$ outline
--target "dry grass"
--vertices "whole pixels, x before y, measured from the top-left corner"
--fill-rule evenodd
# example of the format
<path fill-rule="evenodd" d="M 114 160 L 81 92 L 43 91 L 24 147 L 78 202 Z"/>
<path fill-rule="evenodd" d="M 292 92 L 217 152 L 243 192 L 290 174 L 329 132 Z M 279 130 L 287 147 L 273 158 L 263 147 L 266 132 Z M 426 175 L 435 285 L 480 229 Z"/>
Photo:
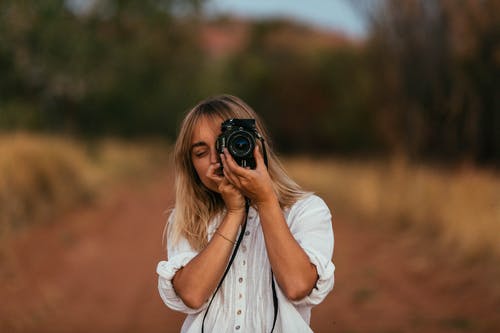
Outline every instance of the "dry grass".
<path fill-rule="evenodd" d="M 24 225 L 37 220 L 48 219 L 56 210 L 66 208 L 75 202 L 87 199 L 91 196 L 92 186 L 92 168 L 81 148 L 70 142 L 48 137 L 36 137 L 20 133 L 13 135 L 5 135 L 0 138 L 0 220 L 3 228 Z"/>
<path fill-rule="evenodd" d="M 389 162 L 361 162 L 330 160 L 316 160 L 305 158 L 295 158 L 286 160 L 287 170 L 304 186 L 321 194 L 334 205 L 333 210 L 341 215 L 346 215 L 383 226 L 394 226 L 419 229 L 429 235 L 437 237 L 443 244 L 454 246 L 460 254 L 468 256 L 482 256 L 492 254 L 500 256 L 500 175 L 492 171 L 475 169 L 471 167 L 449 170 L 420 166 L 410 165 L 401 160 Z"/>
<path fill-rule="evenodd" d="M 500 176 L 495 172 L 470 168 L 447 170 L 421 166 L 410 165 L 400 160 L 389 162 L 376 161 L 360 162 L 326 159 L 291 158 L 284 160 L 288 170 L 303 186 L 319 193 L 333 204 L 334 214 L 348 216 L 380 225 L 417 228 L 440 239 L 443 244 L 453 245 L 461 252 L 468 255 L 500 254 Z M 168 166 L 168 145 L 158 141 L 127 143 L 119 140 L 109 139 L 91 143 L 84 143 L 66 138 L 19 133 L 0 136 L 0 236 L 15 227 L 48 220 L 56 214 L 89 200 L 94 200 L 114 183 L 127 179 L 140 180 L 145 177 L 150 177 L 159 168 Z"/>
<path fill-rule="evenodd" d="M 170 147 L 165 141 L 151 139 L 142 141 L 138 140 L 131 142 L 126 142 L 122 140 L 112 138 L 108 138 L 99 141 L 87 144 L 87 154 L 92 161 L 97 167 L 99 171 L 100 182 L 108 182 L 112 183 L 126 179 L 128 180 L 132 179 L 139 180 L 150 177 L 152 173 L 160 168 L 167 168 L 170 161 Z"/>
<path fill-rule="evenodd" d="M 138 179 L 150 175 L 153 170 L 166 163 L 168 149 L 162 142 L 128 143 L 112 139 L 91 143 L 84 143 L 62 137 L 54 137 L 22 133 L 0 135 L 0 236 L 4 237 L 17 227 L 49 220 L 57 214 L 86 201 L 95 200 L 111 185 L 125 178 L 133 178 Z"/>

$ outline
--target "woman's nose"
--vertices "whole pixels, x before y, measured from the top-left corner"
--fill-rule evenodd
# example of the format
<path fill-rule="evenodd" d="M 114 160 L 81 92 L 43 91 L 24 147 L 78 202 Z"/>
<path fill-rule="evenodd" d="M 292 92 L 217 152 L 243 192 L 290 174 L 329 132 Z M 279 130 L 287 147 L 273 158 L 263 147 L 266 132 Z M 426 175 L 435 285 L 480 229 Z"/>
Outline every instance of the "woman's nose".
<path fill-rule="evenodd" d="M 215 148 L 213 149 L 211 149 L 210 156 L 210 162 L 213 164 L 217 163 L 219 161 L 218 154 Z"/>

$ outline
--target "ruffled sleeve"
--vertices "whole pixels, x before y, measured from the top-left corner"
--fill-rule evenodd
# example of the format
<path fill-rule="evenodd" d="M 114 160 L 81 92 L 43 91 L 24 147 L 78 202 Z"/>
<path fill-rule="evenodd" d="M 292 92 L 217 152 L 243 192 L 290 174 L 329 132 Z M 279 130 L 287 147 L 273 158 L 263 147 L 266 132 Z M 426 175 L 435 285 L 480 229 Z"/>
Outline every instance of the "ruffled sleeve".
<path fill-rule="evenodd" d="M 187 240 L 183 238 L 180 239 L 178 243 L 173 246 L 169 237 L 167 240 L 168 261 L 160 261 L 157 266 L 158 284 L 159 293 L 164 303 L 171 309 L 188 314 L 196 313 L 201 311 L 207 306 L 205 305 L 197 309 L 193 309 L 185 305 L 181 298 L 178 296 L 173 287 L 172 280 L 177 271 L 188 264 L 198 253 L 192 249 Z M 168 224 L 172 221 L 173 212 L 169 218 Z"/>
<path fill-rule="evenodd" d="M 331 213 L 328 207 L 322 199 L 315 195 L 312 195 L 297 202 L 291 209 L 288 218 L 288 222 L 292 233 L 299 244 L 308 256 L 311 263 L 315 265 L 318 275 L 318 279 L 315 286 L 309 295 L 301 300 L 292 302 L 296 306 L 311 305 L 316 305 L 322 302 L 333 288 L 335 267 L 332 261 L 333 250 L 334 246 L 334 238 Z"/>

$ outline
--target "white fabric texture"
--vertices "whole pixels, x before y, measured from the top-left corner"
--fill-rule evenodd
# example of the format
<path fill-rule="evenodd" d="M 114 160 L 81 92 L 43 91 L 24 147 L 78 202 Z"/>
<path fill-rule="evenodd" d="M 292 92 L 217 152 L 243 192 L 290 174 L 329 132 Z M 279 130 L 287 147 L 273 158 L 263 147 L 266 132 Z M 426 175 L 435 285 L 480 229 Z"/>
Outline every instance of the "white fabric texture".
<path fill-rule="evenodd" d="M 205 332 L 270 332 L 274 314 L 271 284 L 271 270 L 258 213 L 253 207 L 249 209 L 246 232 L 234 261 L 220 289 L 217 293 L 205 321 Z M 275 281 L 279 307 L 274 333 L 312 332 L 309 326 L 312 307 L 320 303 L 333 288 L 335 267 L 331 259 L 333 254 L 334 240 L 330 210 L 321 198 L 315 195 L 310 195 L 298 201 L 291 208 L 284 210 L 284 216 L 293 235 L 315 266 L 319 277 L 315 287 L 309 295 L 298 301 L 289 301 L 281 291 L 278 285 Z M 174 291 L 171 280 L 177 271 L 197 255 L 186 240 L 182 239 L 176 246 L 171 246 L 167 239 L 168 261 L 160 261 L 157 267 L 159 278 L 158 286 L 160 295 L 165 304 L 173 310 L 184 312 L 188 315 L 182 327 L 181 333 L 201 332 L 202 321 L 208 302 L 198 309 L 192 309 L 186 306 Z M 210 239 L 220 222 L 217 218 L 210 224 L 208 232 Z"/>

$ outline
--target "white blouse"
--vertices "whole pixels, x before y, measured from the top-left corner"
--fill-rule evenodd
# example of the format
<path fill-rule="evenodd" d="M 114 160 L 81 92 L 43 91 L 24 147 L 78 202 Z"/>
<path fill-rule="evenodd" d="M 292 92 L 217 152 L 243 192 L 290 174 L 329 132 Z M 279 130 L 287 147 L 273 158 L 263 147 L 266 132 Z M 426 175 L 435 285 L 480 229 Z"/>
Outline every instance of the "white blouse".
<path fill-rule="evenodd" d="M 249 209 L 246 231 L 236 256 L 228 273 L 209 310 L 205 323 L 205 332 L 236 332 L 263 333 L 270 332 L 274 316 L 271 283 L 271 271 L 258 212 L 253 208 Z M 331 260 L 333 253 L 334 241 L 330 211 L 322 199 L 315 195 L 309 195 L 295 203 L 291 208 L 284 210 L 284 215 L 292 234 L 316 267 L 319 277 L 311 293 L 302 300 L 292 301 L 286 298 L 275 281 L 278 303 L 278 313 L 274 333 L 312 332 L 309 326 L 312 307 L 320 303 L 333 288 L 335 267 Z M 168 261 L 160 261 L 157 267 L 159 293 L 165 304 L 173 310 L 184 312 L 188 315 L 182 327 L 181 333 L 200 333 L 203 317 L 209 301 L 196 310 L 186 306 L 173 289 L 172 280 L 176 272 L 198 254 L 184 238 L 175 246 L 171 246 L 167 239 Z M 210 224 L 208 232 L 210 239 L 221 220 L 216 219 Z"/>

